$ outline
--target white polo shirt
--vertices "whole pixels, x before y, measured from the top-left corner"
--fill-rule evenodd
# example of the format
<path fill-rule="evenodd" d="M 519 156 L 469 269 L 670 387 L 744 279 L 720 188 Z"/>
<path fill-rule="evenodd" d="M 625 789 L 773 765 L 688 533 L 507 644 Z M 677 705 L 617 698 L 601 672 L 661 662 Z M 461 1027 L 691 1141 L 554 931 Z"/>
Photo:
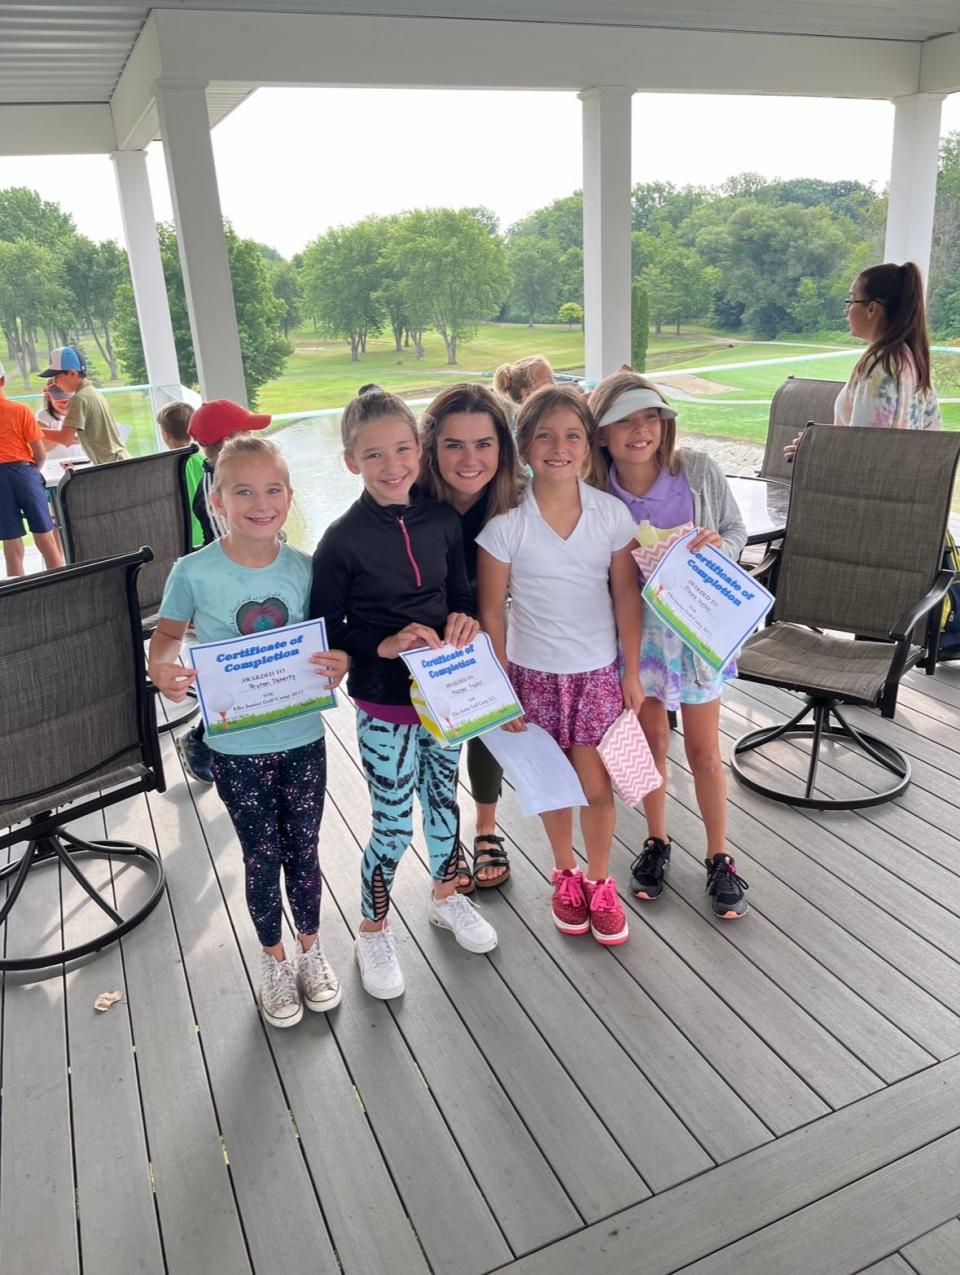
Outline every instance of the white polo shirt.
<path fill-rule="evenodd" d="M 476 543 L 500 562 L 509 563 L 511 604 L 506 643 L 507 659 L 522 667 L 545 672 L 570 674 L 589 671 L 610 665 L 617 656 L 617 637 L 609 581 L 610 556 L 634 540 L 635 525 L 625 505 L 619 499 L 579 481 L 582 516 L 566 541 L 543 520 L 530 482 L 517 508 L 491 519 L 476 538 Z"/>

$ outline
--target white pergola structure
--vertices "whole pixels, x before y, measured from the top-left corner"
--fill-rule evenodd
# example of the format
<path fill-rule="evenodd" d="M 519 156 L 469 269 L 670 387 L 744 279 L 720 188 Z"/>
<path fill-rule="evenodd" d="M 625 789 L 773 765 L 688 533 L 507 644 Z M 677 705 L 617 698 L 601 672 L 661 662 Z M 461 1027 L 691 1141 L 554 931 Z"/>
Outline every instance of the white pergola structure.
<path fill-rule="evenodd" d="M 10 154 L 110 153 L 114 160 L 149 379 L 156 386 L 179 381 L 145 162 L 145 147 L 156 137 L 163 141 L 202 395 L 246 401 L 242 366 L 209 128 L 259 86 L 526 89 L 577 92 L 583 104 L 584 251 L 587 375 L 598 378 L 630 358 L 631 95 L 635 92 L 784 95 L 893 100 L 896 108 L 885 259 L 929 262 L 942 99 L 960 88 L 960 3 L 956 0 L 546 0 L 323 0 L 304 5 L 285 0 L 184 0 L 174 8 L 153 8 L 123 0 L 100 4 L 77 0 L 0 5 L 0 151 Z"/>

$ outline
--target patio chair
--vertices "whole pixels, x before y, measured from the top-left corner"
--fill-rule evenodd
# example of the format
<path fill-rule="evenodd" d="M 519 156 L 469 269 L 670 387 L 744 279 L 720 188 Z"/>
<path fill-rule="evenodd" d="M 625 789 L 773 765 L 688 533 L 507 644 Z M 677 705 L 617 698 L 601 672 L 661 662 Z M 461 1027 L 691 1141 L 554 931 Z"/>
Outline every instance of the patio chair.
<path fill-rule="evenodd" d="M 765 450 L 758 476 L 790 482 L 793 477 L 793 465 L 788 463 L 783 453 L 784 447 L 811 422 L 832 423 L 834 418 L 834 403 L 845 382 L 790 376 L 777 390 L 771 402 Z"/>
<path fill-rule="evenodd" d="M 805 431 L 797 456 L 784 544 L 775 567 L 775 604 L 766 626 L 748 639 L 737 660 L 741 679 L 784 687 L 805 696 L 803 707 L 784 724 L 753 731 L 735 741 L 730 764 L 739 782 L 769 798 L 804 808 L 851 809 L 879 804 L 903 792 L 911 778 L 907 759 L 888 743 L 853 726 L 841 711 L 840 704 L 868 705 L 893 718 L 901 675 L 926 657 L 927 614 L 940 603 L 951 583 L 952 573 L 942 569 L 942 548 L 960 447 L 960 434 L 814 426 Z M 858 750 L 894 777 L 883 791 L 841 800 L 816 793 L 816 781 L 821 744 L 825 738 Z M 809 761 L 803 794 L 795 795 L 763 784 L 743 767 L 746 754 L 780 739 L 811 738 Z"/>
<path fill-rule="evenodd" d="M 132 552 L 144 544 L 151 548 L 154 559 L 141 570 L 138 585 L 141 619 L 146 637 L 155 629 L 165 581 L 176 559 L 192 551 L 191 514 L 186 482 L 186 465 L 197 446 L 186 447 L 110 464 L 66 471 L 57 488 L 54 499 L 67 563 L 80 563 Z M 191 720 L 199 712 L 195 696 L 190 697 L 186 711 L 175 713 L 158 728 L 168 731 Z"/>
<path fill-rule="evenodd" d="M 4 758 L 0 774 L 0 852 L 23 845 L 23 855 L 0 869 L 0 881 L 8 884 L 1 910 L 0 970 L 38 970 L 91 954 L 131 931 L 157 904 L 164 889 L 164 871 L 157 854 L 134 842 L 82 838 L 63 826 L 147 790 L 164 791 L 165 783 L 156 732 L 154 698 L 146 679 L 139 603 L 136 592 L 137 574 L 153 557 L 146 547 L 138 552 L 0 583 L 0 746 Z M 105 914 L 110 924 L 87 941 L 46 951 L 42 936 L 61 932 L 60 898 L 40 927 L 36 920 L 39 903 L 27 880 L 36 871 L 54 872 L 58 863 L 78 882 L 97 909 L 82 902 L 70 917 Z M 115 863 L 135 863 L 144 870 L 145 886 L 138 880 L 135 904 L 117 905 L 109 886 L 101 892 L 87 879 L 77 861 L 89 856 L 109 857 Z M 8 921 L 26 885 L 29 898 L 13 933 Z"/>

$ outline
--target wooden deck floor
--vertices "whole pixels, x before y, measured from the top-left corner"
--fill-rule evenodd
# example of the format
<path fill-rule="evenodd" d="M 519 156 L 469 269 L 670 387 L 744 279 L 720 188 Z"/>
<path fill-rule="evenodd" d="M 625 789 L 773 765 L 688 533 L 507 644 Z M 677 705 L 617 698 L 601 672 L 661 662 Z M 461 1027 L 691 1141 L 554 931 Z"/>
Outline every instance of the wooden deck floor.
<path fill-rule="evenodd" d="M 514 871 L 510 885 L 481 899 L 501 943 L 487 958 L 467 955 L 425 921 L 427 875 L 420 852 L 406 855 L 395 886 L 395 921 L 408 990 L 401 1002 L 374 1003 L 361 990 L 350 948 L 358 903 L 357 859 L 369 818 L 348 707 L 329 716 L 329 797 L 321 839 L 324 944 L 346 987 L 341 1007 L 283 1033 L 264 1028 L 254 1006 L 257 946 L 244 906 L 241 859 L 217 793 L 185 781 L 167 735 L 168 792 L 106 811 L 106 833 L 158 846 L 167 866 L 169 895 L 140 929 L 84 966 L 40 980 L 7 975 L 3 992 L 0 1160 L 0 1270 L 5 1275 L 128 1275 L 131 1271 L 207 1275 L 312 1271 L 324 1275 L 476 1275 L 501 1269 L 525 1275 L 768 1275 L 773 1272 L 956 1275 L 960 1270 L 960 742 L 960 667 L 908 679 L 895 723 L 870 722 L 912 757 L 915 781 L 900 801 L 856 814 L 801 814 L 730 785 L 731 837 L 753 910 L 735 926 L 714 922 L 704 904 L 701 831 L 678 737 L 669 812 L 675 851 L 669 889 L 656 905 L 631 906 L 631 942 L 613 951 L 558 935 L 548 919 L 548 852 L 539 822 L 521 818 L 509 793 L 501 805 Z M 36 873 L 11 922 L 7 948 L 81 936 L 92 920 L 69 879 Z M 726 695 L 722 726 L 727 737 L 769 720 L 782 694 L 735 683 Z M 614 864 L 622 884 L 643 829 L 637 814 L 621 810 Z M 839 789 L 865 780 L 864 767 L 836 760 L 826 776 Z M 92 1012 L 96 995 L 117 988 L 125 999 L 106 1015 Z M 797 750 L 783 743 L 770 770 L 797 772 Z M 130 869 L 113 877 L 118 897 L 139 888 Z"/>

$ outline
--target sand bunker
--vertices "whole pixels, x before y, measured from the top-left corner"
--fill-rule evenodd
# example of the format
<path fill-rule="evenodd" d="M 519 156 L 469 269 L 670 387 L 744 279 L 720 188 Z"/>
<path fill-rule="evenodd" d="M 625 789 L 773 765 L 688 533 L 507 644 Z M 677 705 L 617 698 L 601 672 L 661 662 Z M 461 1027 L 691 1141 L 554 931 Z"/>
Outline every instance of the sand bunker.
<path fill-rule="evenodd" d="M 667 385 L 672 386 L 686 393 L 696 395 L 711 395 L 734 391 L 737 388 L 691 374 L 664 375 L 657 375 L 657 380 Z"/>

